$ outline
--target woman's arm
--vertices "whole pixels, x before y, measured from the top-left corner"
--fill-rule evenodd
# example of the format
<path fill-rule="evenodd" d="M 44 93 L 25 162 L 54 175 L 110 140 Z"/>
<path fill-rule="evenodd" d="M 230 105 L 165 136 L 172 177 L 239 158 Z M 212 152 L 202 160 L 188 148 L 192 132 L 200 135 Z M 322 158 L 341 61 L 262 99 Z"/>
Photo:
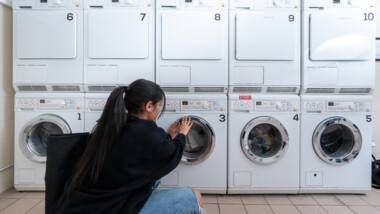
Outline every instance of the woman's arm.
<path fill-rule="evenodd" d="M 158 179 L 164 176 L 169 173 L 174 169 L 175 169 L 180 162 L 182 158 L 185 146 L 186 140 L 185 135 L 180 133 L 173 139 L 161 128 L 157 128 L 152 136 L 154 141 L 155 149 L 153 150 L 152 159 L 155 163 L 156 167 L 153 174 Z"/>

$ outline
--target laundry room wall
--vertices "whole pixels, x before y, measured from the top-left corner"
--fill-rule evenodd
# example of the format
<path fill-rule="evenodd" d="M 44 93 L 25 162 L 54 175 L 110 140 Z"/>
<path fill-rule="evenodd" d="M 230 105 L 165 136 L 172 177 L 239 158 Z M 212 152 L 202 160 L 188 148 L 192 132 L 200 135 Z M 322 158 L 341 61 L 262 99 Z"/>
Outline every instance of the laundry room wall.
<path fill-rule="evenodd" d="M 374 141 L 376 144 L 375 150 L 374 153 L 379 160 L 380 158 L 380 62 L 377 62 L 376 65 L 376 88 L 374 94 L 374 102 L 373 106 L 374 112 L 374 119 L 375 117 L 374 124 Z"/>
<path fill-rule="evenodd" d="M 374 124 L 374 142 L 376 145 L 375 150 L 374 148 L 374 153 L 379 160 L 380 157 L 380 61 L 376 63 L 376 86 L 374 94 L 374 103 L 373 107 L 374 111 L 374 119 L 375 117 Z M 378 18 L 377 21 L 377 33 L 376 37 L 380 39 L 380 18 Z M 377 14 L 380 14 L 380 6 L 378 3 L 377 6 Z"/>
<path fill-rule="evenodd" d="M 12 77 L 11 73 L 12 69 L 12 11 L 10 7 L 10 1 L 6 0 L 0 0 L 0 193 L 11 187 L 13 183 L 13 129 L 14 125 L 13 108 L 13 97 L 14 95 L 12 87 Z"/>

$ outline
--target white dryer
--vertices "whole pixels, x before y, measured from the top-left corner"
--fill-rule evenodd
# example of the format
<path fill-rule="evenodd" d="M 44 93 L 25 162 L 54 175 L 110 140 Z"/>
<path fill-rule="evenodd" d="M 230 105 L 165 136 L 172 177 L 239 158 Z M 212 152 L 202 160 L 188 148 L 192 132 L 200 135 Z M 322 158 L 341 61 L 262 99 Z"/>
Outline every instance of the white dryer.
<path fill-rule="evenodd" d="M 288 93 L 295 94 L 299 92 L 300 88 L 301 75 L 300 52 L 301 48 L 300 44 L 301 32 L 301 11 L 300 0 L 243 0 L 230 0 L 230 22 L 229 47 L 230 67 L 229 82 L 234 93 L 240 91 L 256 93 Z"/>
<path fill-rule="evenodd" d="M 290 95 L 282 96 L 278 95 L 236 94 L 229 94 L 229 106 L 230 111 L 229 118 L 228 151 L 228 194 L 256 194 L 279 193 L 283 194 L 298 193 L 299 189 L 299 148 L 300 126 L 299 118 L 300 110 L 300 98 L 296 95 Z"/>
<path fill-rule="evenodd" d="M 302 91 L 306 93 L 329 93 L 352 94 L 366 94 L 370 93 L 374 87 L 375 77 L 375 39 L 376 35 L 375 10 L 375 0 L 304 0 L 303 25 L 303 87 Z"/>
<path fill-rule="evenodd" d="M 40 191 L 45 189 L 44 180 L 45 176 L 47 137 L 53 134 L 80 133 L 84 131 L 84 122 L 83 118 L 84 108 L 84 96 L 80 93 L 53 93 L 49 94 L 31 93 L 17 93 L 15 97 L 15 141 L 14 184 L 15 189 L 19 191 Z"/>
<path fill-rule="evenodd" d="M 34 91 L 77 92 L 82 90 L 83 82 L 83 11 L 82 0 L 13 0 L 13 7 L 13 83 L 15 91 Z"/>
<path fill-rule="evenodd" d="M 372 106 L 371 96 L 367 95 L 358 96 L 340 95 L 325 96 L 313 95 L 305 95 L 300 99 L 302 100 L 301 139 L 301 168 L 300 176 L 302 193 L 364 193 L 371 190 L 371 148 L 372 140 Z"/>
<path fill-rule="evenodd" d="M 137 79 L 143 78 L 154 81 L 155 69 L 155 0 L 85 0 L 84 18 L 85 20 L 85 49 L 84 78 L 86 91 L 96 92 L 111 91 L 115 85 L 127 85 Z"/>
<path fill-rule="evenodd" d="M 156 10 L 156 39 L 157 43 L 156 54 L 156 80 L 161 86 L 170 87 L 180 87 L 185 86 L 196 87 L 200 86 L 205 87 L 219 87 L 228 86 L 228 0 L 158 0 Z"/>
<path fill-rule="evenodd" d="M 194 188 L 204 193 L 209 193 L 226 194 L 227 182 L 227 97 L 225 93 L 215 94 L 208 93 L 200 94 L 173 94 L 167 94 L 166 111 L 158 121 L 157 124 L 166 130 L 172 123 L 184 116 L 190 116 L 193 122 L 193 126 L 186 138 L 187 142 L 184 154 L 180 165 L 173 171 L 161 180 L 161 187 L 165 188 L 183 186 Z"/>
<path fill-rule="evenodd" d="M 103 111 L 105 105 L 110 94 L 111 93 L 86 93 L 85 96 L 85 131 L 91 133 L 93 132 L 96 126 L 97 122 L 97 121 L 100 117 Z"/>

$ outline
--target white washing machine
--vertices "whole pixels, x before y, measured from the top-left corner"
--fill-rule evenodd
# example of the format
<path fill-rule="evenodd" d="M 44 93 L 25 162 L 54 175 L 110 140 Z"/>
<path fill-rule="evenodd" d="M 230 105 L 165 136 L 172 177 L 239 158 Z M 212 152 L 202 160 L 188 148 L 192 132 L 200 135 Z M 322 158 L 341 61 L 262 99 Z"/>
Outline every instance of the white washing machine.
<path fill-rule="evenodd" d="M 182 160 L 177 168 L 161 180 L 161 187 L 166 188 L 182 186 L 195 188 L 203 193 L 226 194 L 227 182 L 227 97 L 225 93 L 216 94 L 207 93 L 201 94 L 177 94 L 173 93 L 167 95 L 166 111 L 158 121 L 157 124 L 166 130 L 174 122 L 184 116 L 190 116 L 194 124 L 186 138 L 187 142 Z"/>
<path fill-rule="evenodd" d="M 143 78 L 154 81 L 155 69 L 155 0 L 85 0 L 85 50 L 84 77 L 86 90 L 93 92 L 111 91 L 115 85 L 127 85 L 137 79 Z"/>
<path fill-rule="evenodd" d="M 83 11 L 82 0 L 13 0 L 13 7 L 13 78 L 14 90 L 22 92 L 26 91 L 41 92 L 45 91 L 64 92 L 77 92 L 82 90 L 83 84 Z"/>
<path fill-rule="evenodd" d="M 156 54 L 156 81 L 162 86 L 169 87 L 180 87 L 184 86 L 195 87 L 222 87 L 228 85 L 228 0 L 158 0 L 156 10 L 156 39 L 157 43 Z"/>
<path fill-rule="evenodd" d="M 375 0 L 304 0 L 303 25 L 303 87 L 302 91 L 306 93 L 328 93 L 351 94 L 367 94 L 371 93 L 375 82 L 375 39 L 376 35 L 375 10 Z"/>
<path fill-rule="evenodd" d="M 111 93 L 86 93 L 85 96 L 85 131 L 91 133 L 93 132 L 96 126 L 97 122 L 97 121 L 100 117 L 103 111 L 105 105 L 110 94 Z"/>
<path fill-rule="evenodd" d="M 80 93 L 52 93 L 48 94 L 34 93 L 17 93 L 15 97 L 15 141 L 14 186 L 17 191 L 40 191 L 45 189 L 44 179 L 45 175 L 47 139 L 48 136 L 54 134 L 78 133 L 84 131 L 84 122 L 83 118 L 84 108 L 84 95 Z"/>
<path fill-rule="evenodd" d="M 300 0 L 230 0 L 230 32 L 229 36 L 230 52 L 230 77 L 229 82 L 232 87 L 233 92 L 246 92 L 258 93 L 262 92 L 266 93 L 288 93 L 295 94 L 299 92 L 300 88 L 301 75 L 300 54 L 301 46 L 300 42 L 301 34 L 301 11 Z"/>
<path fill-rule="evenodd" d="M 228 151 L 228 194 L 259 194 L 276 193 L 285 194 L 298 193 L 299 189 L 299 165 L 300 111 L 300 98 L 296 95 L 290 95 L 282 96 L 278 95 L 238 94 L 229 94 L 229 106 L 230 111 L 229 118 Z"/>
<path fill-rule="evenodd" d="M 302 193 L 364 193 L 371 190 L 371 173 L 372 115 L 372 97 L 368 95 L 355 96 L 343 95 L 320 96 L 318 95 L 305 95 L 300 99 L 302 100 L 301 139 L 301 171 L 300 176 Z"/>

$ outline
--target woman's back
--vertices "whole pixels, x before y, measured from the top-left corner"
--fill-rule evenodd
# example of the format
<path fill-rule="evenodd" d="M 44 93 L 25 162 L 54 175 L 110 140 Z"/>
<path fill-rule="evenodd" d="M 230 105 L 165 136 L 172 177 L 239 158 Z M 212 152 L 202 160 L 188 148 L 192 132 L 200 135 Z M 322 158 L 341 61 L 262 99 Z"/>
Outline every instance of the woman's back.
<path fill-rule="evenodd" d="M 102 114 L 93 133 L 88 142 L 84 153 L 79 161 L 73 178 L 66 189 L 57 208 L 57 214 L 81 214 L 126 213 L 131 214 L 138 213 L 152 193 L 155 182 L 173 170 L 180 163 L 185 145 L 185 136 L 191 127 L 191 121 L 187 118 L 182 123 L 173 123 L 170 135 L 154 123 L 164 109 L 165 103 L 165 94 L 159 86 L 152 82 L 144 80 L 137 80 L 128 87 L 118 87 L 110 94 Z"/>

